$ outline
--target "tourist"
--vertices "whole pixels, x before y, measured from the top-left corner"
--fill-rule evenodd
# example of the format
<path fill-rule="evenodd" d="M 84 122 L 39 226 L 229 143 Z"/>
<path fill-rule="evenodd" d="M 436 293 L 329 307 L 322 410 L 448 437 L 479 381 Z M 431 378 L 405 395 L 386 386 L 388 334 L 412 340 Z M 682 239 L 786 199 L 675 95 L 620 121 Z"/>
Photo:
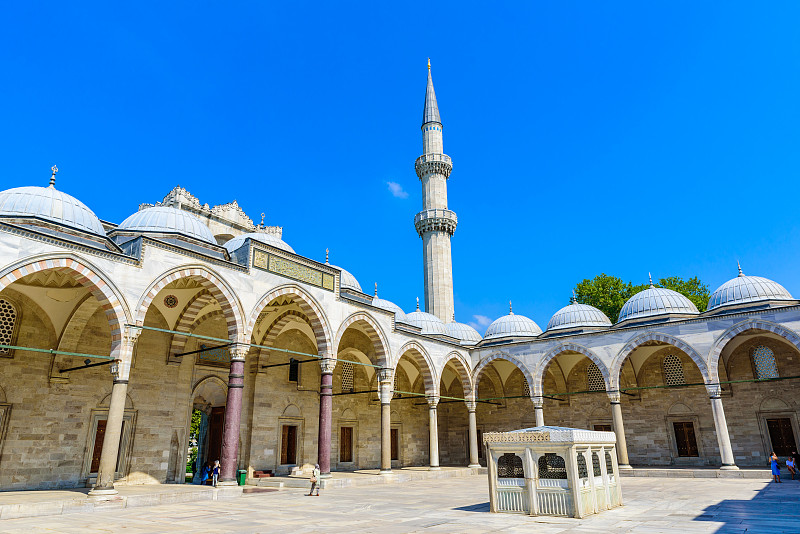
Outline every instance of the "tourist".
<path fill-rule="evenodd" d="M 205 485 L 205 484 L 209 477 L 210 468 L 208 462 L 200 468 L 198 475 L 199 479 L 199 485 Z"/>
<path fill-rule="evenodd" d="M 310 480 L 311 484 L 311 488 L 308 496 L 312 496 L 312 495 L 316 487 L 316 496 L 319 496 L 319 481 L 320 473 L 319 464 L 315 464 Z"/>
<path fill-rule="evenodd" d="M 217 485 L 218 480 L 220 472 L 220 464 L 219 460 L 215 460 L 213 469 L 212 474 L 212 483 L 213 487 L 216 487 Z"/>
<path fill-rule="evenodd" d="M 792 477 L 792 480 L 794 480 L 796 472 L 796 466 L 794 456 L 794 451 L 787 459 L 786 464 L 787 468 L 790 473 Z"/>
<path fill-rule="evenodd" d="M 770 458 L 771 470 L 773 477 L 774 482 L 779 483 L 781 482 L 780 477 L 780 470 L 778 462 L 778 458 L 774 451 L 773 451 Z"/>

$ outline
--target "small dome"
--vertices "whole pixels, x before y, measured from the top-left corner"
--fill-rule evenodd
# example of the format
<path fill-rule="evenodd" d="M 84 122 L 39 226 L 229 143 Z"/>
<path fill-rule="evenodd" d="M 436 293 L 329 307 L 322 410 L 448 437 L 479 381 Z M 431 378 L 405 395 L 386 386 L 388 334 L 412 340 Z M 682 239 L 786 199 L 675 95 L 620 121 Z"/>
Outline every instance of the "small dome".
<path fill-rule="evenodd" d="M 390 301 L 382 299 L 377 296 L 377 288 L 376 290 L 376 294 L 372 300 L 372 305 L 378 308 L 391 312 L 395 313 L 395 321 L 407 321 L 406 316 L 402 309 L 397 305 Z"/>
<path fill-rule="evenodd" d="M 508 337 L 534 337 L 540 335 L 542 332 L 539 326 L 532 320 L 524 316 L 516 315 L 510 310 L 509 314 L 495 320 L 488 328 L 484 336 L 485 340 Z"/>
<path fill-rule="evenodd" d="M 288 252 L 295 253 L 292 247 L 279 238 L 273 235 L 259 232 L 254 232 L 252 233 L 248 233 L 234 237 L 223 245 L 229 253 L 241 247 L 248 238 L 252 240 L 272 246 Z"/>
<path fill-rule="evenodd" d="M 435 334 L 448 335 L 447 329 L 444 323 L 439 318 L 432 314 L 420 311 L 418 300 L 417 298 L 417 308 L 414 312 L 406 314 L 405 321 L 407 323 L 421 328 L 423 334 Z"/>
<path fill-rule="evenodd" d="M 467 345 L 474 345 L 481 341 L 482 337 L 477 330 L 467 324 L 454 322 L 446 324 L 447 335 L 459 339 L 462 344 Z"/>
<path fill-rule="evenodd" d="M 360 285 L 356 278 L 350 272 L 343 268 L 333 265 L 329 264 L 329 266 L 341 270 L 340 283 L 340 289 L 349 289 L 357 291 L 363 293 Z"/>
<path fill-rule="evenodd" d="M 687 314 L 696 315 L 700 313 L 695 305 L 685 296 L 672 290 L 664 288 L 657 288 L 652 285 L 648 288 L 634 295 L 623 305 L 617 323 L 627 320 L 659 316 L 667 314 Z"/>
<path fill-rule="evenodd" d="M 155 206 L 138 211 L 127 218 L 117 228 L 121 230 L 160 233 L 175 233 L 216 245 L 216 241 L 211 231 L 200 219 L 188 212 L 177 208 L 162 206 Z"/>
<path fill-rule="evenodd" d="M 780 284 L 766 278 L 745 275 L 739 267 L 739 276 L 723 284 L 710 295 L 708 306 L 708 310 L 726 306 L 772 300 L 794 300 L 791 294 Z"/>
<path fill-rule="evenodd" d="M 25 186 L 11 189 L 0 192 L 0 216 L 13 217 L 37 217 L 55 223 L 105 237 L 105 231 L 99 219 L 88 207 L 75 198 L 52 187 Z"/>
<path fill-rule="evenodd" d="M 608 327 L 613 324 L 602 311 L 592 306 L 575 302 L 564 307 L 554 314 L 548 323 L 546 331 L 577 328 L 598 327 Z"/>

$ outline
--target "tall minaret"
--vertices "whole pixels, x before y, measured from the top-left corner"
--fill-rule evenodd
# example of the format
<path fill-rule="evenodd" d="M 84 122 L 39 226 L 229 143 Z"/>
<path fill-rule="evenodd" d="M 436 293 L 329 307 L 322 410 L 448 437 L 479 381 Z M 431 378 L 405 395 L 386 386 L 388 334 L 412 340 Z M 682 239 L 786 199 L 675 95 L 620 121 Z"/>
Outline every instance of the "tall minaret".
<path fill-rule="evenodd" d="M 423 242 L 425 309 L 447 323 L 453 321 L 454 307 L 451 250 L 450 240 L 456 228 L 457 220 L 456 213 L 448 209 L 447 200 L 447 180 L 452 169 L 451 158 L 443 153 L 442 124 L 440 118 L 428 60 L 428 75 L 422 126 L 423 140 L 423 154 L 415 161 L 415 170 L 422 184 L 423 210 L 415 216 L 415 227 Z"/>

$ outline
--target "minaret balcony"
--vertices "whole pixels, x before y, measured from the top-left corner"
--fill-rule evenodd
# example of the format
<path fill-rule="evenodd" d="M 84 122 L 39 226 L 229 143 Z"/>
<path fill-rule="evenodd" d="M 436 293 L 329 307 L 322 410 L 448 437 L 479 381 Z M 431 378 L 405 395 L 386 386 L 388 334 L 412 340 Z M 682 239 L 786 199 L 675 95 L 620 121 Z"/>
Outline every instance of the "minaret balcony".
<path fill-rule="evenodd" d="M 450 157 L 444 154 L 426 154 L 417 158 L 415 162 L 415 169 L 417 174 L 420 179 L 424 176 L 432 173 L 444 175 L 447 180 L 452 170 L 452 161 Z"/>
<path fill-rule="evenodd" d="M 440 231 L 447 232 L 451 237 L 454 233 L 457 225 L 457 217 L 455 212 L 447 209 L 427 209 L 416 214 L 414 221 L 415 227 L 420 237 L 425 233 L 435 231 Z"/>

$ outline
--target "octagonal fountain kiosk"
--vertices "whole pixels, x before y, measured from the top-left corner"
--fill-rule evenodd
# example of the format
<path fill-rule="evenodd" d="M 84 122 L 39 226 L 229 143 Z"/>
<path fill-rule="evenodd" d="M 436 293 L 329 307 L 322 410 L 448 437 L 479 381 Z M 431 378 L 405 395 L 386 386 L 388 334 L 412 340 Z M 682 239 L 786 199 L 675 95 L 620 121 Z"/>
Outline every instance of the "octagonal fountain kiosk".
<path fill-rule="evenodd" d="M 560 516 L 580 518 L 622 505 L 622 500 L 616 451 L 616 438 L 613 432 L 587 430 L 548 426 L 541 426 L 507 432 L 489 432 L 482 434 L 487 454 L 491 512 L 497 512 Z"/>

